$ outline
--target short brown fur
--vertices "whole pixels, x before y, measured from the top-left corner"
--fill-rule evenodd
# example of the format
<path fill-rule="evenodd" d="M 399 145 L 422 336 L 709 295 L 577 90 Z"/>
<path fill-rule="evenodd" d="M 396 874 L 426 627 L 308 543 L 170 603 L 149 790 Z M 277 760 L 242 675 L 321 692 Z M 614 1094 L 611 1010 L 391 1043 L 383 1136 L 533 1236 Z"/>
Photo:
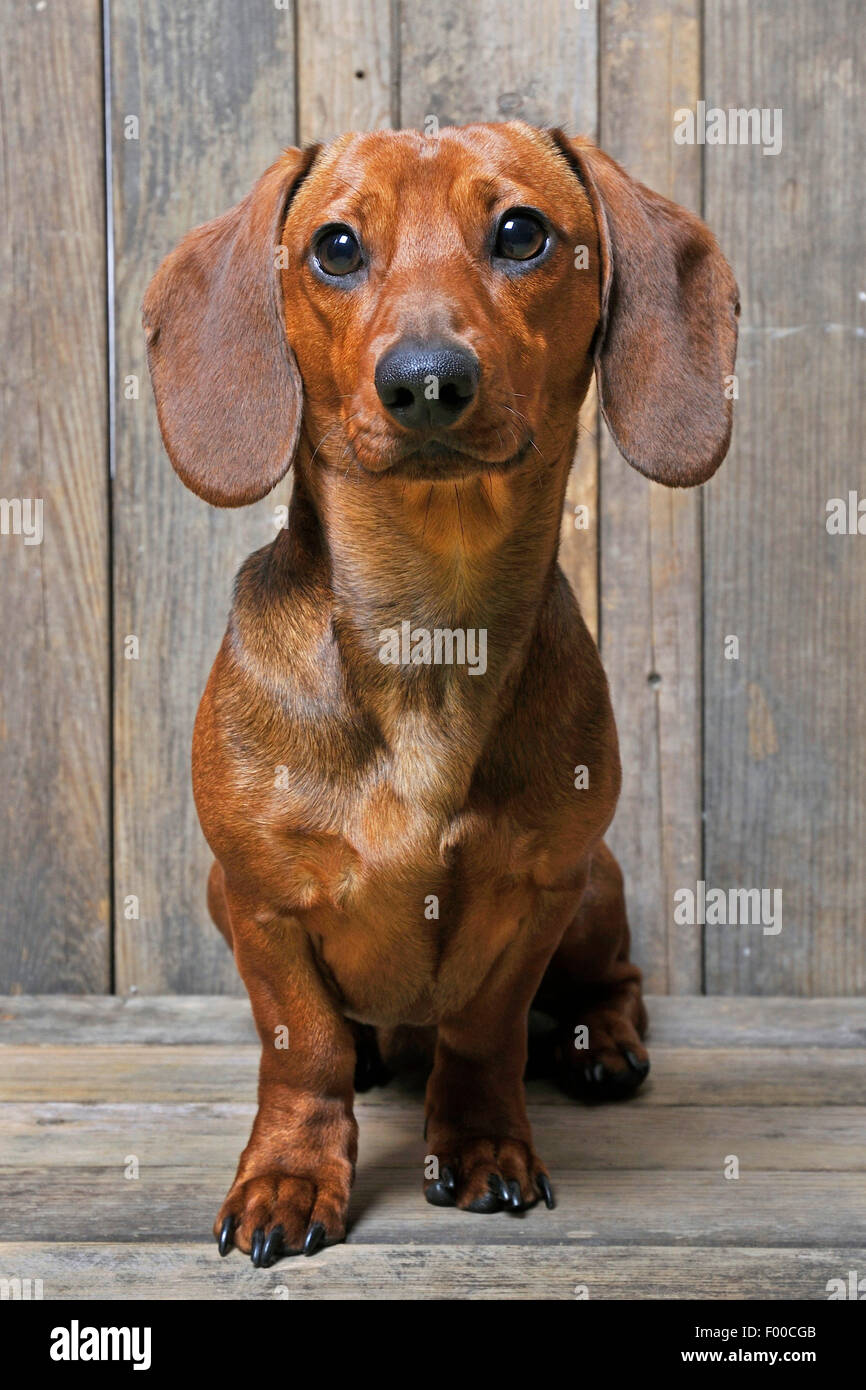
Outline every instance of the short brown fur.
<path fill-rule="evenodd" d="M 527 1206 L 551 1191 L 526 1118 L 527 1015 L 534 999 L 556 1022 L 548 1059 L 569 1091 L 589 1097 L 629 1094 L 648 1071 L 639 971 L 631 962 L 620 869 L 602 840 L 619 796 L 620 770 L 614 721 L 599 656 L 556 557 L 579 408 L 595 369 L 605 416 L 626 458 L 649 476 L 673 486 L 709 478 L 729 447 L 737 288 L 712 235 L 697 218 L 641 186 L 591 144 L 515 123 L 444 130 L 430 140 L 410 131 L 348 136 L 323 149 L 287 152 L 236 209 L 190 234 L 157 272 L 144 302 L 150 364 L 165 443 L 180 477 L 209 502 L 235 506 L 265 495 L 294 460 L 295 484 L 287 528 L 241 568 L 228 630 L 199 709 L 192 750 L 194 791 L 202 827 L 215 856 L 207 900 L 247 986 L 262 1044 L 258 1116 L 214 1232 L 261 1263 L 343 1237 L 358 1140 L 352 1102 L 357 1065 L 368 1081 L 413 1042 L 434 1044 L 427 1094 L 426 1150 L 440 1165 L 424 1179 L 429 1201 L 479 1210 Z M 374 368 L 395 342 L 439 337 L 468 346 L 481 364 L 478 393 L 453 427 L 422 433 L 394 422 L 375 393 Z M 383 665 L 380 634 L 408 620 L 416 627 L 487 630 L 485 674 L 457 665 Z M 510 207 L 538 208 L 552 228 L 551 253 L 515 275 L 491 260 L 491 227 Z M 356 228 L 368 260 L 352 286 L 326 284 L 310 262 L 316 231 L 329 222 Z M 574 1046 L 578 1026 L 588 1027 L 588 1049 Z"/>

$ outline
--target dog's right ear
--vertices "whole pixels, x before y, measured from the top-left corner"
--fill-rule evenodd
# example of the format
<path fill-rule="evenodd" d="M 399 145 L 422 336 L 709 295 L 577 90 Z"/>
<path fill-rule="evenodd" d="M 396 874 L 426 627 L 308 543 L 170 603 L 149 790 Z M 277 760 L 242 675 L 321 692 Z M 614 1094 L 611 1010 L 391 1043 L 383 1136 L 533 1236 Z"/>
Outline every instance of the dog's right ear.
<path fill-rule="evenodd" d="M 162 262 L 142 301 L 148 360 L 162 436 L 172 464 L 183 482 L 200 497 L 215 506 L 239 506 L 259 500 L 284 476 L 293 460 L 300 430 L 303 398 L 300 375 L 286 336 L 279 272 L 275 263 L 285 217 L 294 192 L 314 160 L 316 148 L 289 150 L 266 172 L 246 198 L 233 209 L 189 233 Z"/>
<path fill-rule="evenodd" d="M 596 218 L 601 250 L 601 320 L 595 346 L 595 362 L 601 410 L 621 454 L 641 473 L 670 487 L 695 486 L 711 477 L 728 451 L 732 427 L 732 385 L 736 354 L 739 296 L 734 276 L 711 232 L 698 217 L 634 180 L 617 163 L 586 140 L 571 140 L 557 129 L 550 135 L 584 186 Z"/>

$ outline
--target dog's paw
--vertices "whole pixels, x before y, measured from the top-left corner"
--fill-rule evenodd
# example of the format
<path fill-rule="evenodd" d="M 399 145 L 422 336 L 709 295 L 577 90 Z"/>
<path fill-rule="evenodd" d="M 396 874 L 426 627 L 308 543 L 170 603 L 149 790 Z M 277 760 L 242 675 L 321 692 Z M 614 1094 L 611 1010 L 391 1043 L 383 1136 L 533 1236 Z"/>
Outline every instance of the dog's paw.
<path fill-rule="evenodd" d="M 323 1247 L 344 1240 L 351 1173 L 340 1171 L 332 1175 L 298 1176 L 279 1167 L 242 1180 L 236 1179 L 215 1221 L 213 1231 L 221 1255 L 226 1255 L 234 1246 L 250 1256 L 254 1267 L 268 1267 L 281 1257 L 300 1254 L 311 1255 Z"/>
<path fill-rule="evenodd" d="M 529 1145 L 520 1140 L 473 1137 L 442 1142 L 438 1155 L 439 1175 L 425 1184 L 425 1199 L 435 1206 L 454 1206 L 477 1213 L 526 1210 L 542 1198 L 549 1209 L 555 1205 L 552 1188 L 546 1170 Z"/>
<path fill-rule="evenodd" d="M 560 1085 L 567 1094 L 590 1102 L 625 1099 L 632 1095 L 646 1079 L 650 1069 L 649 1056 L 636 1028 L 626 1016 L 610 1009 L 592 1010 L 576 1021 L 573 1030 L 560 1032 L 555 1048 L 555 1074 Z"/>

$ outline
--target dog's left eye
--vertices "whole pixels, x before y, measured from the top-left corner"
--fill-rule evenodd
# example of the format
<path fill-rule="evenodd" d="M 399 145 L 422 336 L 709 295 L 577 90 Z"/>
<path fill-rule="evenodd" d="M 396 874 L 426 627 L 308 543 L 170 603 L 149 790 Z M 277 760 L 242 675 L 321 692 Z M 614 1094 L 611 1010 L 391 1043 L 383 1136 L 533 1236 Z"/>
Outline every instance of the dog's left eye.
<path fill-rule="evenodd" d="M 513 209 L 504 214 L 498 226 L 495 247 L 495 255 L 500 258 L 521 261 L 531 260 L 540 255 L 547 245 L 548 239 L 547 229 L 540 219 L 531 212 L 520 209 Z"/>
<path fill-rule="evenodd" d="M 347 226 L 332 226 L 319 233 L 314 245 L 314 253 L 317 264 L 327 274 L 333 276 L 346 276 L 359 269 L 363 263 L 363 257 L 359 243 L 355 235 Z"/>

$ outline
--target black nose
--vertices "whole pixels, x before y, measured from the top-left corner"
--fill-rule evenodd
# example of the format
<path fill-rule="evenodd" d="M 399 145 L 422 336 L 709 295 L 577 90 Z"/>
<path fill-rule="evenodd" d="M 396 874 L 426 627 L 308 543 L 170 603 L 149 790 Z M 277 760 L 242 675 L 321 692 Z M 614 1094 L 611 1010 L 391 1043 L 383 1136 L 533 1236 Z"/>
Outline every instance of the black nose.
<path fill-rule="evenodd" d="M 480 365 L 474 353 L 459 344 L 446 342 L 424 342 L 404 340 L 387 351 L 379 361 L 375 370 L 375 384 L 380 400 L 391 416 L 409 428 L 447 427 L 455 423 L 475 396 L 480 378 Z"/>

